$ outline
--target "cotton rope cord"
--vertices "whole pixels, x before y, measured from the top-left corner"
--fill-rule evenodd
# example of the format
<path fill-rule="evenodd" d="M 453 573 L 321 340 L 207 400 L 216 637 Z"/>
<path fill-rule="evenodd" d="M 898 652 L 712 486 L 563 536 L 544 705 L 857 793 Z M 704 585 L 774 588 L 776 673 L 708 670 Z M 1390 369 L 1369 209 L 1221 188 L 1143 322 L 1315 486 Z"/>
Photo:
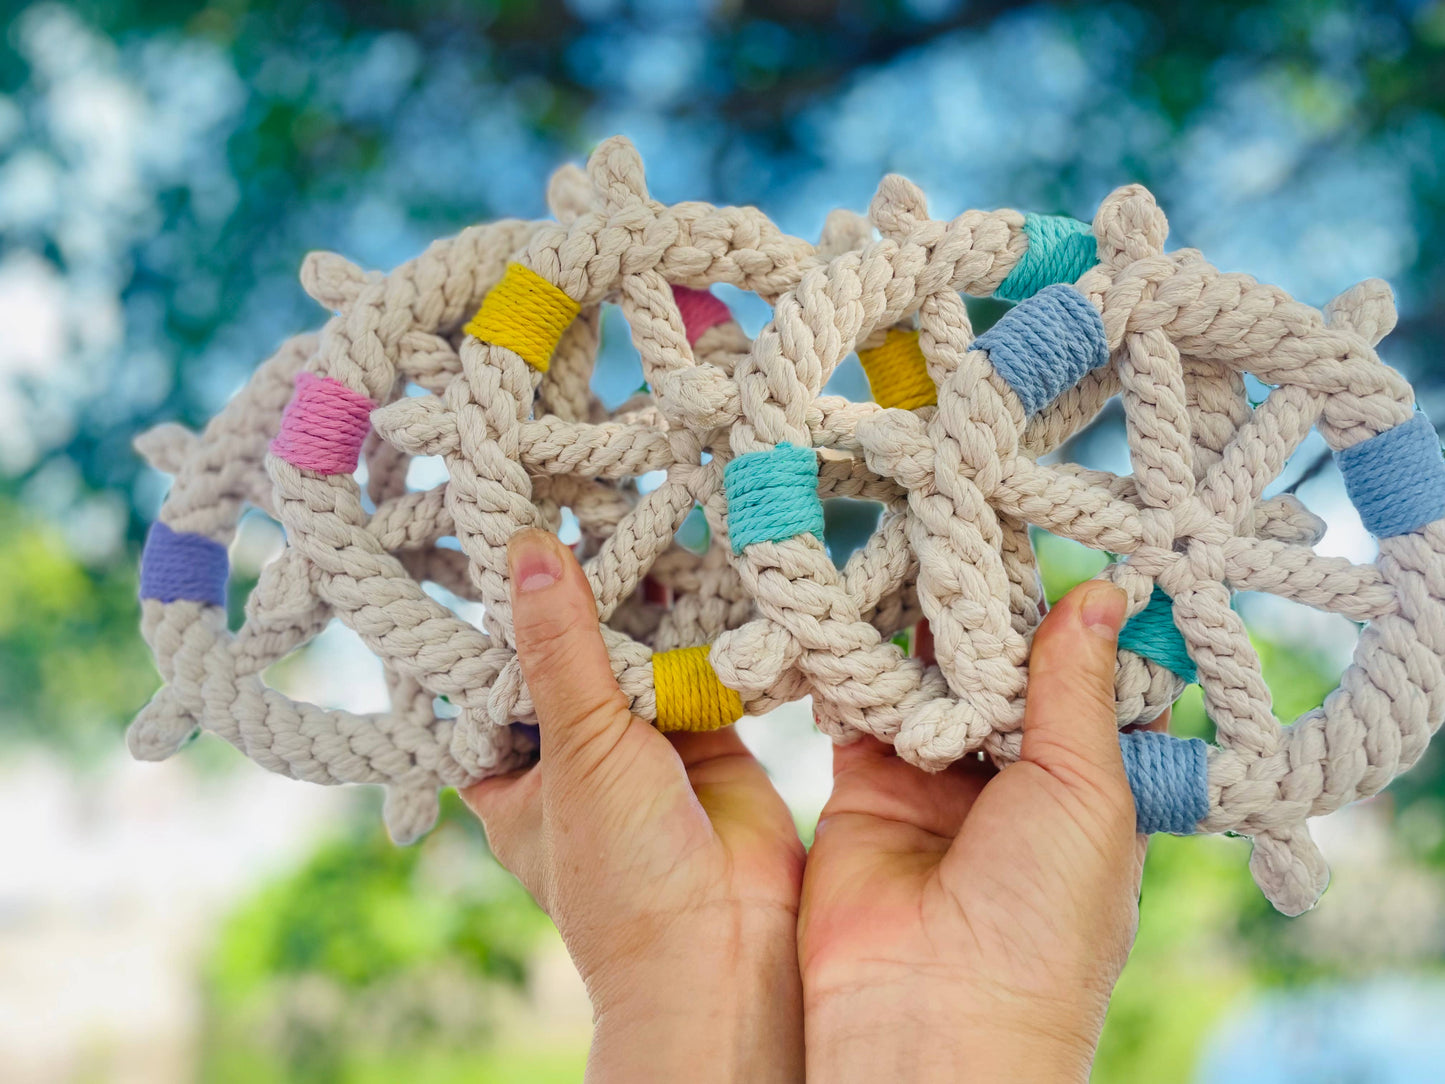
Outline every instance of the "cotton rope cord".
<path fill-rule="evenodd" d="M 1167 220 L 1137 184 L 1110 193 L 1089 223 L 1000 209 L 932 220 L 922 191 L 899 176 L 884 177 L 866 216 L 834 210 L 817 245 L 783 234 L 759 209 L 652 200 L 636 150 L 619 137 L 550 183 L 551 220 L 473 225 L 385 275 L 318 253 L 303 264 L 302 285 L 332 315 L 320 333 L 289 341 L 200 434 L 167 424 L 137 439 L 138 449 L 174 480 L 142 557 L 142 628 L 164 682 L 126 736 L 135 756 L 162 759 L 199 727 L 218 734 L 268 769 L 311 782 L 383 785 L 391 835 L 414 840 L 436 817 L 438 791 L 527 765 L 539 754 L 536 715 L 515 655 L 505 545 L 518 528 L 572 526 L 618 682 L 634 713 L 665 728 L 720 725 L 810 696 L 819 728 L 840 742 L 870 733 L 930 772 L 980 752 L 1001 766 L 1019 757 L 1029 646 L 1045 607 L 1030 531 L 1042 530 L 1110 555 L 1104 572 L 1131 600 L 1114 679 L 1121 747 L 1142 830 L 1248 835 L 1253 877 L 1281 911 L 1313 906 L 1329 876 L 1306 821 L 1377 792 L 1419 759 L 1445 715 L 1445 457 L 1408 384 L 1375 353 L 1397 319 L 1388 286 L 1370 279 L 1317 310 L 1245 275 L 1218 271 L 1195 249 L 1166 252 Z M 1363 625 L 1339 691 L 1287 727 L 1279 721 L 1233 595 L 1260 590 Z M 292 700 L 261 675 L 336 619 L 381 659 L 391 708 L 360 715 Z M 1325 525 L 1292 494 L 1263 496 L 1311 431 L 1323 436 L 1380 554 L 1368 565 L 1314 552 Z M 239 630 L 226 627 L 226 552 L 248 507 L 284 527 L 284 550 L 261 570 Z M 591 392 L 605 305 L 619 306 L 640 360 L 645 390 L 611 409 Z M 1131 470 L 1122 475 L 1054 461 L 1054 454 L 1115 399 L 1122 405 Z M 877 528 L 845 561 L 830 556 L 822 509 L 834 497 L 877 504 Z M 1142 732 L 1189 682 L 1200 684 L 1214 744 Z M 879 402 L 856 403 L 822 391 L 837 366 L 857 351 Z M 762 299 L 772 317 L 751 340 L 711 289 L 721 283 Z M 1017 302 L 991 329 L 975 338 L 963 295 Z M 425 490 L 408 483 L 412 462 L 436 457 L 447 479 Z M 893 640 L 923 621 L 935 650 L 913 658 Z M 1257 405 L 1246 394 L 1249 374 L 1271 389 Z"/>

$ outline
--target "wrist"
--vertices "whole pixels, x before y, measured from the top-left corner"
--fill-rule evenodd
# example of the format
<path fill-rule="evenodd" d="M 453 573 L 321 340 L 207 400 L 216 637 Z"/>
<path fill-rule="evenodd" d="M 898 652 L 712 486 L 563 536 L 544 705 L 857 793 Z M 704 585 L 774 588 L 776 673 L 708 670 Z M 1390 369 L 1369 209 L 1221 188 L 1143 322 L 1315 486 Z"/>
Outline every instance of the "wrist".
<path fill-rule="evenodd" d="M 827 994 L 805 992 L 807 1075 L 837 1081 L 890 1079 L 1006 1081 L 1027 1084 L 1088 1080 L 1108 997 L 1081 990 L 1078 997 L 1057 1000 L 972 989 L 957 981 L 935 984 L 912 981 L 902 984 L 837 989 Z"/>
<path fill-rule="evenodd" d="M 657 939 L 629 957 L 615 960 L 602 973 L 587 976 L 594 1009 L 594 1033 L 588 1072 L 588 1080 L 685 1079 L 691 1081 L 781 1081 L 802 1079 L 802 1000 L 793 919 L 735 911 L 725 922 L 695 923 L 684 937 Z"/>

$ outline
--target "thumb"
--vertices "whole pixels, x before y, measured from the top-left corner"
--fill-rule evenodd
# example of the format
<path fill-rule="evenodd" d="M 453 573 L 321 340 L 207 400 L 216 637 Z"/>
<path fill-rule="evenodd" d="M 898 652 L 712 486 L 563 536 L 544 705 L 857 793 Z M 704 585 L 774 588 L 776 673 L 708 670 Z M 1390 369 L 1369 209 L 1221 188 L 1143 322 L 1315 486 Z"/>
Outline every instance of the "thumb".
<path fill-rule="evenodd" d="M 1126 786 L 1118 740 L 1115 699 L 1115 675 L 1118 634 L 1128 602 L 1124 592 L 1108 582 L 1092 580 L 1078 586 L 1052 608 L 1036 632 L 1031 651 L 1021 756 L 1066 782 Z"/>
<path fill-rule="evenodd" d="M 511 537 L 507 550 L 518 662 L 536 708 L 544 769 L 578 779 L 590 775 L 633 722 L 628 701 L 618 687 L 600 631 L 595 599 L 587 580 L 571 551 L 545 530 L 525 529 Z"/>

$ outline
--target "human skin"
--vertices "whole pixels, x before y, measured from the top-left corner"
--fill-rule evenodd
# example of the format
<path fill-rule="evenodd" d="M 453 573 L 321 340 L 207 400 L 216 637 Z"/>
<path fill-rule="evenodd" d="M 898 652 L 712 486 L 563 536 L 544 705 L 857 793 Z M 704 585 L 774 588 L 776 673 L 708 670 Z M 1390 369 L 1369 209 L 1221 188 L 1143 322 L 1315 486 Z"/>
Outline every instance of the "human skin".
<path fill-rule="evenodd" d="M 872 737 L 834 748 L 834 786 L 808 857 L 800 908 L 799 955 L 804 987 L 808 1077 L 828 1081 L 1086 1081 L 1109 999 L 1135 937 L 1144 850 L 1117 738 L 1113 683 L 1118 631 L 1126 606 L 1122 591 L 1093 580 L 1064 597 L 1045 618 L 1034 637 L 1020 760 L 996 773 L 972 758 L 931 776 L 907 764 Z"/>
<path fill-rule="evenodd" d="M 589 585 L 569 550 L 544 531 L 526 530 L 508 544 L 518 657 L 536 709 L 541 739 L 541 761 L 525 772 L 483 781 L 463 793 L 483 821 L 494 853 L 552 917 L 585 983 L 595 1011 L 589 1081 L 791 1081 L 803 1079 L 802 996 L 796 949 L 797 910 L 805 855 L 790 812 L 734 731 L 665 735 L 633 715 L 612 674 Z"/>
<path fill-rule="evenodd" d="M 518 657 L 536 708 L 542 748 L 537 766 L 468 787 L 463 796 L 484 822 L 493 851 L 553 918 L 592 998 L 595 1023 L 588 1080 L 786 1081 L 817 1080 L 1085 1080 L 1107 1001 L 1134 936 L 1143 848 L 1115 734 L 1111 676 L 1124 595 L 1105 583 L 1085 584 L 1058 604 L 1036 633 L 1021 762 L 995 773 L 972 761 L 929 776 L 870 738 L 834 749 L 834 790 L 806 856 L 787 807 L 734 731 L 664 735 L 633 715 L 612 674 L 588 584 L 570 551 L 545 532 L 527 529 L 508 548 Z"/>

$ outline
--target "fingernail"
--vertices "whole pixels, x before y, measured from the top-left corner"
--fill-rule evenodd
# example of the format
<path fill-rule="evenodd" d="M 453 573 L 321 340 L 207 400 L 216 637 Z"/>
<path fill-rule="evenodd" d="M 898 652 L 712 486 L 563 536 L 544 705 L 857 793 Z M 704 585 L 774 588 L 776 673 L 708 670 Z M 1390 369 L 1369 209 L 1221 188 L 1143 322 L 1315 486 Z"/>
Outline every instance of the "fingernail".
<path fill-rule="evenodd" d="M 1123 590 L 1112 584 L 1100 582 L 1089 588 L 1081 604 L 1080 613 L 1083 624 L 1091 631 L 1110 640 L 1116 638 L 1122 624 L 1127 604 L 1127 595 Z"/>
<path fill-rule="evenodd" d="M 552 536 L 540 530 L 529 528 L 516 533 L 508 543 L 508 562 L 515 593 L 521 594 L 542 590 L 556 583 L 562 575 L 562 564 Z"/>

